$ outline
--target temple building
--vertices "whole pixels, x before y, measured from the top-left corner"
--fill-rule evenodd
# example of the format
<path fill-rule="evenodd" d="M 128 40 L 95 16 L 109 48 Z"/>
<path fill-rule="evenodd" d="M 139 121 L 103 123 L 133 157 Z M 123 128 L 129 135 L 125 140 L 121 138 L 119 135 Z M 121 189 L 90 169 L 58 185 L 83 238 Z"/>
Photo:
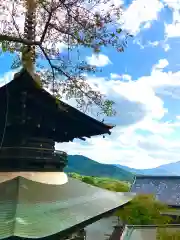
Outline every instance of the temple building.
<path fill-rule="evenodd" d="M 170 208 L 169 210 L 161 212 L 162 215 L 170 216 L 173 220 L 174 225 L 175 224 L 180 224 L 180 177 L 178 176 L 150 176 L 143 175 L 139 176 L 136 176 L 133 183 L 131 188 L 131 192 L 138 194 L 152 194 L 154 195 L 156 199 L 169 206 Z"/>
<path fill-rule="evenodd" d="M 0 127 L 0 239 L 10 238 L 37 239 L 67 239 L 67 236 L 77 232 L 83 236 L 85 227 L 102 218 L 110 215 L 119 208 L 133 199 L 134 193 L 116 193 L 101 189 L 67 177 L 63 170 L 67 164 L 67 154 L 63 152 L 55 150 L 55 142 L 67 142 L 77 138 L 84 140 L 84 138 L 102 134 L 109 134 L 112 127 L 96 120 L 88 116 L 74 108 L 57 99 L 42 88 L 40 83 L 35 80 L 29 72 L 23 69 L 20 73 L 16 74 L 12 81 L 0 88 L 0 106 L 1 110 Z"/>
<path fill-rule="evenodd" d="M 119 226 L 120 222 L 120 221 L 119 217 L 115 216 L 110 216 L 100 219 L 100 220 L 93 223 L 89 225 L 85 228 L 86 234 L 86 240 L 96 240 L 94 239 L 103 240 L 107 239 L 110 240 L 111 236 L 115 226 Z"/>
<path fill-rule="evenodd" d="M 149 176 L 143 175 L 139 176 L 136 176 L 133 183 L 130 191 L 139 194 L 154 194 L 157 200 L 158 200 L 166 204 L 171 207 L 176 207 L 174 208 L 180 207 L 180 177 L 178 176 Z"/>
<path fill-rule="evenodd" d="M 42 88 L 39 83 L 35 81 L 29 73 L 25 69 L 15 76 L 14 80 L 0 88 L 0 104 L 2 117 L 0 119 L 0 139 L 2 139 L 0 168 L 6 170 L 13 165 L 13 171 L 26 171 L 42 169 L 46 172 L 53 171 L 51 172 L 62 170 L 67 163 L 66 160 L 66 154 L 56 152 L 54 146 L 56 142 L 65 142 L 72 141 L 75 137 L 84 140 L 84 137 L 89 137 L 102 134 L 110 133 L 111 126 L 106 125 L 88 116 L 74 108 L 57 99 Z"/>

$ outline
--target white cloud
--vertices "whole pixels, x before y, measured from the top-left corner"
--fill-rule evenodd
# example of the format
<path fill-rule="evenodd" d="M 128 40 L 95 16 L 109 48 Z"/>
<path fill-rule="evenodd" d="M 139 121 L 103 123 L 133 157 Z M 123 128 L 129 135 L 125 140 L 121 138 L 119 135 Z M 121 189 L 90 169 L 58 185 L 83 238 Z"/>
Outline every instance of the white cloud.
<path fill-rule="evenodd" d="M 2 86 L 8 83 L 9 82 L 14 78 L 14 74 L 16 73 L 15 69 L 14 71 L 10 71 L 4 74 L 5 75 L 0 75 L 0 86 Z"/>
<path fill-rule="evenodd" d="M 173 98 L 178 98 L 180 89 L 180 72 L 164 72 L 162 69 L 168 65 L 168 61 L 165 59 L 160 59 L 158 63 L 153 67 L 151 75 L 141 77 L 135 81 L 131 81 L 123 82 L 121 74 L 120 76 L 121 82 L 110 78 L 107 82 L 104 78 L 89 78 L 90 84 L 97 83 L 100 90 L 116 102 L 117 116 L 111 119 L 105 119 L 107 120 L 115 122 L 116 126 L 112 131 L 111 135 L 104 138 L 100 136 L 87 139 L 85 145 L 80 141 L 69 143 L 57 144 L 57 148 L 68 151 L 69 154 L 81 154 L 103 163 L 116 163 L 136 168 L 147 168 L 156 167 L 162 164 L 179 161 L 180 157 L 180 140 L 173 141 L 173 135 L 180 131 L 180 110 L 175 119 L 170 121 L 162 121 L 164 116 L 169 112 L 164 106 L 164 96 L 169 96 Z M 178 91 L 174 93 L 173 88 Z M 111 77 L 117 77 L 115 74 Z"/>
<path fill-rule="evenodd" d="M 165 24 L 165 31 L 168 38 L 179 37 L 180 37 L 180 22 L 174 22 L 171 24 Z"/>
<path fill-rule="evenodd" d="M 171 49 L 169 44 L 163 44 L 162 46 L 165 51 L 166 52 L 170 50 Z"/>
<path fill-rule="evenodd" d="M 158 46 L 159 45 L 159 41 L 155 41 L 153 42 L 149 41 L 148 44 L 149 45 L 154 46 Z"/>
<path fill-rule="evenodd" d="M 103 1 L 98 1 L 98 3 L 94 4 L 94 2 L 92 1 L 87 1 L 90 3 L 87 3 L 88 8 L 92 10 L 91 11 L 95 12 L 100 11 L 108 12 L 112 5 L 116 6 L 117 8 L 122 6 L 124 3 L 124 1 L 122 0 L 113 0 L 105 1 L 101 0 Z"/>
<path fill-rule="evenodd" d="M 110 75 L 111 79 L 115 79 L 127 81 L 131 81 L 131 76 L 127 74 L 124 74 L 120 75 L 115 73 L 111 73 Z"/>
<path fill-rule="evenodd" d="M 176 10 L 180 9 L 180 0 L 163 0 L 163 3 L 167 6 L 172 9 L 176 9 Z"/>
<path fill-rule="evenodd" d="M 142 26 L 143 23 L 145 28 L 150 26 L 150 22 L 154 20 L 157 20 L 158 16 L 158 14 L 164 6 L 163 5 L 159 0 L 150 0 L 152 1 L 146 0 L 134 0 L 127 9 L 124 14 L 122 19 L 121 23 L 123 23 L 123 27 L 130 32 L 135 35 L 139 32 Z"/>
<path fill-rule="evenodd" d="M 139 45 L 141 49 L 143 49 L 147 47 L 158 47 L 158 46 L 163 48 L 165 52 L 169 51 L 170 49 L 169 43 L 168 45 L 167 43 L 167 39 L 158 41 L 148 41 L 144 43 L 143 44 L 143 40 L 140 38 L 134 38 L 133 43 Z"/>
<path fill-rule="evenodd" d="M 109 58 L 107 58 L 109 57 L 103 54 L 99 54 L 95 55 L 97 54 L 92 54 L 92 55 L 91 57 L 87 56 L 86 59 L 88 63 L 88 64 L 93 65 L 98 67 L 102 67 L 108 65 L 108 64 L 112 64 Z"/>
<path fill-rule="evenodd" d="M 62 42 L 58 42 L 54 45 L 55 44 L 50 41 L 46 41 L 45 45 L 44 46 L 48 49 L 50 49 L 55 48 L 57 52 L 58 51 L 60 53 L 64 52 L 62 51 L 68 48 L 68 45 Z M 57 56 L 54 56 L 54 58 L 57 58 Z"/>
<path fill-rule="evenodd" d="M 110 75 L 111 79 L 120 79 L 121 77 L 121 75 L 115 73 L 111 73 Z"/>
<path fill-rule="evenodd" d="M 166 36 L 167 38 L 180 37 L 180 0 L 164 0 L 164 3 L 171 9 L 173 14 L 173 18 L 172 23 L 168 24 L 165 24 L 165 30 Z"/>
<path fill-rule="evenodd" d="M 160 59 L 158 63 L 159 64 L 154 65 L 153 70 L 162 70 L 170 64 L 168 63 L 167 59 Z"/>
<path fill-rule="evenodd" d="M 132 79 L 132 77 L 131 76 L 127 74 L 124 74 L 121 76 L 122 80 L 127 81 L 131 81 Z"/>
<path fill-rule="evenodd" d="M 106 138 L 98 137 L 90 139 L 91 140 L 87 139 L 87 144 L 83 145 L 79 142 L 77 142 L 66 144 L 57 144 L 57 148 L 63 149 L 70 154 L 78 154 L 86 156 L 90 158 L 98 161 L 102 163 L 112 164 L 112 163 L 125 165 L 130 167 L 142 169 L 156 167 L 165 163 L 174 162 L 179 160 L 180 154 L 179 147 L 180 149 L 180 142 L 173 142 L 171 139 L 165 138 L 157 134 L 154 134 L 147 137 L 139 134 L 133 131 L 121 131 L 118 127 L 116 130 L 118 133 L 118 137 L 111 136 Z"/>
<path fill-rule="evenodd" d="M 143 28 L 145 29 L 149 29 L 151 26 L 151 22 L 147 22 L 145 23 Z"/>
<path fill-rule="evenodd" d="M 134 38 L 133 43 L 134 44 L 136 44 L 140 46 L 140 49 L 144 49 L 146 46 L 146 45 L 142 43 L 142 39 L 140 38 Z"/>
<path fill-rule="evenodd" d="M 159 41 L 152 41 L 154 42 L 149 41 L 147 45 L 147 46 L 151 46 L 155 47 L 159 46 L 163 48 L 165 52 L 169 51 L 170 49 L 170 45 L 166 43 L 166 38 L 165 40 Z"/>

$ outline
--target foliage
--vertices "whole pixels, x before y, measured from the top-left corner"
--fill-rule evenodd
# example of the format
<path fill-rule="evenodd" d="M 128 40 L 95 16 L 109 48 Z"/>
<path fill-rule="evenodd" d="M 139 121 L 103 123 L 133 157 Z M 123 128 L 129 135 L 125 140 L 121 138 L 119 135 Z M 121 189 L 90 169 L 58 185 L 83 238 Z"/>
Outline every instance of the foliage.
<path fill-rule="evenodd" d="M 122 207 L 116 214 L 117 215 L 126 223 L 132 225 L 151 225 L 166 224 L 171 222 L 172 220 L 173 219 L 168 216 L 164 216 L 160 214 L 162 213 L 160 212 L 169 210 L 169 207 L 158 201 L 157 201 L 153 195 L 138 195 L 128 204 Z"/>
<path fill-rule="evenodd" d="M 129 190 L 130 184 L 129 184 L 126 182 L 116 180 L 108 178 L 101 178 L 89 176 L 82 176 L 76 173 L 69 173 L 69 177 L 70 176 L 77 179 L 82 181 L 88 184 L 95 186 L 112 191 L 119 192 L 128 192 Z"/>
<path fill-rule="evenodd" d="M 180 240 L 180 230 L 178 230 L 174 231 L 173 228 L 171 232 L 171 228 L 159 228 L 157 231 L 156 240 Z"/>
<path fill-rule="evenodd" d="M 0 3 L 0 48 L 2 52 L 11 52 L 15 57 L 12 68 L 16 68 L 20 66 L 23 59 L 31 59 L 32 51 L 37 50 L 34 57 L 36 60 L 36 67 L 41 75 L 41 79 L 45 85 L 50 85 L 54 94 L 59 97 L 75 98 L 80 109 L 85 111 L 94 105 L 99 107 L 102 111 L 98 112 L 109 116 L 115 114 L 113 107 L 114 102 L 106 98 L 96 87 L 89 84 L 85 75 L 101 70 L 90 65 L 80 57 L 80 53 L 86 48 L 90 49 L 94 54 L 98 54 L 103 47 L 113 47 L 119 52 L 123 52 L 127 44 L 127 39 L 132 36 L 122 30 L 119 23 L 121 19 L 122 9 L 119 5 L 112 4 L 110 0 L 93 0 L 89 1 L 85 0 L 7 0 Z M 62 53 L 62 46 L 64 50 Z"/>
<path fill-rule="evenodd" d="M 125 170 L 120 168 L 113 165 L 107 164 L 102 164 L 92 160 L 86 157 L 79 155 L 72 155 L 74 156 L 69 155 L 68 158 L 68 165 L 65 169 L 66 172 L 75 172 L 81 175 L 91 176 L 93 172 L 93 176 L 99 177 L 110 178 L 119 180 L 123 181 L 127 181 L 131 182 L 133 179 L 133 174 Z"/>

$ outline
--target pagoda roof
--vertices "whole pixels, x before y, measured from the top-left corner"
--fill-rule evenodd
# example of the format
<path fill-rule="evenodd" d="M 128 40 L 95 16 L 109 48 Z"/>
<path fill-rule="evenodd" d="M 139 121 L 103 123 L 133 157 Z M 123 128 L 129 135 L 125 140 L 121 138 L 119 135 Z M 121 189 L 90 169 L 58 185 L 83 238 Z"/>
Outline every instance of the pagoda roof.
<path fill-rule="evenodd" d="M 106 134 L 106 133 L 110 134 L 110 129 L 112 129 L 112 126 L 103 123 L 87 115 L 82 112 L 58 99 L 52 95 L 47 91 L 41 87 L 39 83 L 32 77 L 28 71 L 23 69 L 17 74 L 16 74 L 13 80 L 0 88 L 0 106 L 2 110 L 1 112 L 5 115 L 7 108 L 7 95 L 8 97 L 8 110 L 10 113 L 9 115 L 15 114 L 15 112 L 18 108 L 21 102 L 22 93 L 26 91 L 26 112 L 31 112 L 31 117 L 33 112 L 33 118 L 35 121 L 41 119 L 41 126 L 45 135 L 49 135 L 48 137 L 58 142 L 64 142 L 73 140 L 75 138 L 79 138 L 90 137 L 96 135 Z M 53 129 L 51 133 L 50 128 Z M 4 124 L 1 122 L 0 125 Z M 1 117 L 1 121 L 3 120 Z"/>
<path fill-rule="evenodd" d="M 116 210 L 133 199 L 134 195 L 133 193 L 117 193 L 101 189 L 82 182 L 78 180 L 69 178 L 69 182 L 63 185 L 51 185 L 35 182 L 22 177 L 18 177 L 0 184 L 0 239 L 10 238 L 14 236 L 22 238 L 28 238 L 32 239 L 37 238 L 47 238 L 59 239 L 62 237 L 72 233 L 79 229 L 81 229 L 107 215 L 111 214 Z"/>
<path fill-rule="evenodd" d="M 180 176 L 153 176 L 139 175 L 134 178 L 134 183 L 132 184 L 131 191 L 132 192 L 139 194 L 154 194 L 157 200 L 158 200 L 170 206 L 180 207 Z"/>

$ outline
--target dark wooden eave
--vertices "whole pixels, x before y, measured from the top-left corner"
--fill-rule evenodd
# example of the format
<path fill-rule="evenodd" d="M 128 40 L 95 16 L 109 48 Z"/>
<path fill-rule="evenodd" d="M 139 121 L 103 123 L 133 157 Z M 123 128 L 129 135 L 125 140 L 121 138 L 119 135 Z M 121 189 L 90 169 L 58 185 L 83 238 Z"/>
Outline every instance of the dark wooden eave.
<path fill-rule="evenodd" d="M 27 128 L 31 129 L 31 132 L 37 132 L 35 134 L 44 137 L 48 137 L 52 139 L 57 142 L 65 142 L 73 140 L 74 138 L 78 138 L 82 139 L 85 137 L 89 137 L 97 135 L 106 134 L 110 134 L 110 130 L 112 127 L 97 120 L 85 114 L 60 100 L 58 100 L 39 85 L 33 78 L 26 70 L 22 70 L 12 81 L 0 88 L 0 105 L 4 118 L 2 117 L 0 121 L 0 127 L 4 128 L 4 123 L 5 115 L 7 108 L 7 99 L 9 106 L 9 115 L 14 114 L 15 109 L 20 109 L 20 104 L 22 93 L 25 92 L 26 94 L 26 102 L 27 106 L 26 111 L 31 114 L 33 120 L 29 124 Z M 42 128 L 37 131 L 34 128 L 39 122 Z"/>

